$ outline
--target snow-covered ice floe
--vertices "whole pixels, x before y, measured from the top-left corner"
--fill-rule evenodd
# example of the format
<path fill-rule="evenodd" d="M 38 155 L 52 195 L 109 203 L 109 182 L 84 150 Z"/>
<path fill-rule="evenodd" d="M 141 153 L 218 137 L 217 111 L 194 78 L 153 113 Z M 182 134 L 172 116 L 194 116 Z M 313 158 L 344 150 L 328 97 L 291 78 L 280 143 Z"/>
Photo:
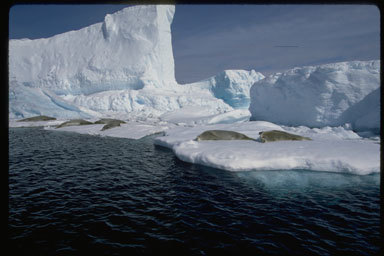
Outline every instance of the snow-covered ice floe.
<path fill-rule="evenodd" d="M 146 123 L 131 121 L 114 128 L 102 131 L 104 124 L 97 124 L 74 126 L 69 126 L 56 129 L 57 128 L 51 127 L 45 127 L 46 130 L 65 131 L 70 132 L 74 132 L 82 134 L 94 135 L 103 136 L 123 138 L 134 139 L 139 139 L 144 137 L 150 135 L 162 132 L 169 128 L 169 125 L 163 125 Z"/>
<path fill-rule="evenodd" d="M 125 116 L 121 116 L 117 115 L 113 116 L 108 116 L 109 118 L 113 117 L 125 121 L 125 123 L 120 124 L 120 126 L 105 130 L 101 130 L 105 124 L 76 125 L 57 128 L 57 126 L 69 120 L 70 119 L 60 119 L 49 121 L 34 121 L 22 122 L 16 119 L 11 119 L 9 122 L 9 127 L 35 127 L 40 126 L 47 130 L 74 132 L 84 134 L 104 136 L 124 138 L 137 139 L 150 135 L 160 133 L 168 129 L 176 127 L 192 127 L 196 125 L 244 122 L 249 120 L 250 112 L 246 109 L 238 109 L 219 114 L 213 114 L 216 112 L 213 110 L 198 106 L 191 106 L 168 112 L 158 117 L 151 117 L 143 118 L 140 116 L 129 115 L 129 120 L 126 120 Z M 99 118 L 93 117 L 85 120 L 93 123 L 100 119 Z"/>
<path fill-rule="evenodd" d="M 55 126 L 60 124 L 64 121 L 63 120 L 59 120 L 41 121 L 36 121 L 20 122 L 19 120 L 13 119 L 15 120 L 9 120 L 9 127 L 15 128 L 20 127 L 46 127 Z"/>
<path fill-rule="evenodd" d="M 307 127 L 286 127 L 263 121 L 256 121 L 233 124 L 199 125 L 194 127 L 176 127 L 165 131 L 165 136 L 156 138 L 154 144 L 170 148 L 180 160 L 210 167 L 232 171 L 271 170 L 282 170 L 301 169 L 317 171 L 337 172 L 363 175 L 380 172 L 380 143 L 374 140 L 364 139 L 352 131 L 342 127 L 326 127 L 319 129 L 311 129 Z M 205 130 L 229 130 L 241 133 L 258 140 L 259 132 L 269 130 L 280 130 L 311 138 L 311 141 L 282 141 L 263 143 L 255 141 L 243 140 L 197 141 L 193 140 Z"/>
<path fill-rule="evenodd" d="M 164 115 L 160 118 L 155 118 L 143 120 L 126 120 L 121 126 L 102 131 L 104 124 L 97 124 L 61 127 L 57 129 L 56 126 L 67 120 L 61 120 L 38 122 L 22 122 L 10 121 L 10 127 L 36 126 L 44 126 L 45 130 L 73 132 L 84 134 L 134 139 L 138 139 L 161 132 L 164 136 L 159 136 L 154 139 L 155 145 L 170 148 L 179 159 L 192 163 L 232 171 L 273 170 L 288 170 L 293 169 L 345 173 L 362 175 L 380 172 L 380 137 L 363 138 L 351 130 L 350 125 L 335 127 L 309 128 L 304 126 L 292 127 L 279 125 L 264 121 L 247 121 L 242 119 L 251 115 L 245 111 L 236 110 L 218 115 L 212 115 L 200 108 L 177 111 Z M 228 130 L 238 132 L 256 140 L 252 141 L 248 140 L 196 141 L 196 137 L 207 130 Z M 311 138 L 311 141 L 280 141 L 263 143 L 259 142 L 259 131 L 278 130 Z M 98 119 L 87 119 L 93 123 Z"/>
<path fill-rule="evenodd" d="M 164 125 L 164 122 L 156 122 L 156 120 L 146 120 L 146 122 L 141 121 L 137 120 L 131 121 L 126 121 L 119 126 L 111 129 L 102 130 L 105 124 L 74 125 L 57 128 L 60 124 L 70 120 L 66 119 L 59 119 L 55 120 L 47 121 L 22 122 L 18 120 L 9 120 L 9 127 L 13 128 L 24 127 L 42 127 L 46 130 L 55 131 L 76 132 L 75 133 L 92 135 L 113 137 L 133 139 L 139 139 L 143 137 L 161 132 L 173 126 L 173 124 Z M 99 119 L 94 118 L 85 120 L 93 123 Z"/>

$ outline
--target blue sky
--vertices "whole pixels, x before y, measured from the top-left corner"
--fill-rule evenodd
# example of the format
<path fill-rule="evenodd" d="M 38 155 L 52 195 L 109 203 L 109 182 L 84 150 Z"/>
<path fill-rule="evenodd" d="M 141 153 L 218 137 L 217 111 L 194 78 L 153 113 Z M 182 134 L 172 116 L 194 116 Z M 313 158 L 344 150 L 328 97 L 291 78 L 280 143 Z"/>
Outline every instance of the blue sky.
<path fill-rule="evenodd" d="M 181 83 L 198 81 L 212 76 L 225 69 L 253 69 L 267 74 L 280 71 L 298 66 L 313 65 L 342 61 L 380 59 L 380 12 L 374 5 L 249 5 L 177 5 L 172 27 L 172 37 L 175 62 L 176 79 Z M 60 33 L 81 28 L 103 20 L 106 13 L 114 13 L 128 5 L 16 5 L 10 9 L 10 38 L 35 38 L 48 37 Z"/>

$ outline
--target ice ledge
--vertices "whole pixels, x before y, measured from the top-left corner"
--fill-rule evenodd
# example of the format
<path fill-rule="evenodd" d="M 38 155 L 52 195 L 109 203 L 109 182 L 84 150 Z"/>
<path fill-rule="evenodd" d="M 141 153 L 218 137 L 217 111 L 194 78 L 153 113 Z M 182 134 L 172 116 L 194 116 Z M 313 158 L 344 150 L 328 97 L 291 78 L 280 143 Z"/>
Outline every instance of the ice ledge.
<path fill-rule="evenodd" d="M 334 128 L 326 127 L 322 129 L 312 129 L 305 127 L 285 127 L 267 122 L 248 122 L 236 124 L 225 124 L 205 126 L 198 126 L 191 128 L 183 128 L 179 127 L 167 130 L 164 137 L 157 137 L 154 144 L 170 148 L 179 159 L 188 162 L 230 171 L 277 170 L 286 170 L 297 169 L 328 172 L 346 173 L 360 175 L 364 175 L 380 172 L 380 143 L 374 140 L 363 139 L 353 132 L 342 127 Z M 242 133 L 252 138 L 257 138 L 259 132 L 272 129 L 285 131 L 312 138 L 312 141 L 285 141 L 266 143 L 236 140 L 228 141 L 194 141 L 195 137 L 207 130 L 230 130 Z"/>

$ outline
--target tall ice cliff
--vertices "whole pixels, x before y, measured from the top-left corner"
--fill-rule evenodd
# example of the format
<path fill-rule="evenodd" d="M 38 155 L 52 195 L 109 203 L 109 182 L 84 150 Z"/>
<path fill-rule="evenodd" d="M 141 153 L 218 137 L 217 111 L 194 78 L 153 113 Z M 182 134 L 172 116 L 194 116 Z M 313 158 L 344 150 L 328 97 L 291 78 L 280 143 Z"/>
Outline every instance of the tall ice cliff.
<path fill-rule="evenodd" d="M 249 89 L 253 83 L 264 77 L 261 73 L 238 70 L 217 74 L 222 78 L 223 84 L 218 84 L 215 78 L 210 78 L 210 82 L 204 81 L 187 85 L 178 85 L 175 79 L 174 62 L 172 49 L 171 26 L 176 6 L 166 5 L 146 5 L 129 7 L 115 13 L 106 15 L 104 21 L 81 29 L 56 35 L 52 37 L 33 40 L 25 39 L 9 41 L 9 118 L 19 118 L 42 114 L 58 117 L 83 117 L 100 116 L 157 115 L 188 106 L 202 106 L 211 109 L 213 114 L 228 111 L 239 105 L 235 102 L 242 98 L 246 99 L 245 109 L 249 104 Z M 221 87 L 223 93 L 218 92 Z"/>
<path fill-rule="evenodd" d="M 138 89 L 147 84 L 159 87 L 169 84 L 175 84 L 174 63 L 171 42 L 171 35 L 170 26 L 175 10 L 174 6 L 152 5 L 154 6 L 137 6 L 126 8 L 113 14 L 107 14 L 103 22 L 92 25 L 76 31 L 71 31 L 48 38 L 32 40 L 25 39 L 19 40 L 9 40 L 9 57 L 10 81 L 14 80 L 28 87 L 49 89 L 57 95 L 74 94 L 89 94 L 101 91 L 121 89 Z"/>

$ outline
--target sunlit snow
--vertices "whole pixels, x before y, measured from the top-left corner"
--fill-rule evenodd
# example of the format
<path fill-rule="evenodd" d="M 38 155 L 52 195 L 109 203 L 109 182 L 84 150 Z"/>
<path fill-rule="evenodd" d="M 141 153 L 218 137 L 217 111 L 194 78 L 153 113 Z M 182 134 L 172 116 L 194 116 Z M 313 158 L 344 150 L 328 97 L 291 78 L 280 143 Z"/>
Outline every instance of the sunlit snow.
<path fill-rule="evenodd" d="M 137 139 L 153 134 L 159 134 L 154 142 L 157 146 L 168 147 L 180 159 L 187 162 L 233 171 L 264 170 L 288 170 L 292 169 L 348 173 L 362 175 L 380 172 L 380 61 L 357 61 L 298 68 L 266 76 L 254 70 L 225 70 L 205 80 L 189 84 L 180 84 L 176 82 L 171 40 L 171 24 L 176 7 L 166 5 L 131 6 L 113 14 L 106 15 L 104 21 L 76 31 L 72 31 L 47 38 L 33 40 L 25 39 L 9 41 L 9 127 L 41 126 L 50 131 L 74 132 L 93 135 Z M 196 136 L 207 130 L 227 130 L 239 132 L 257 140 L 260 131 L 279 130 L 311 138 L 311 141 L 281 141 L 268 143 L 235 140 L 227 141 L 195 141 Z M 103 124 L 96 124 L 55 128 L 59 124 L 73 118 L 83 118 L 92 122 L 107 117 L 120 119 L 126 122 L 117 127 L 102 131 Z M 16 122 L 20 119 L 38 115 L 54 116 L 59 120 L 43 122 Z"/>

